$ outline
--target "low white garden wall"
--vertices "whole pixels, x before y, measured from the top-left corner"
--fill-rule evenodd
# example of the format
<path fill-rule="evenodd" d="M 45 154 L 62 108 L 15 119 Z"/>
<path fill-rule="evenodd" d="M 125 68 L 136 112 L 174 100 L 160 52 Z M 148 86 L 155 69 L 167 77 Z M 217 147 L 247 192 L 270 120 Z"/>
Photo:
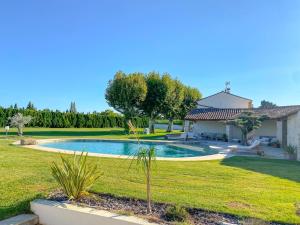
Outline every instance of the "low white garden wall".
<path fill-rule="evenodd" d="M 149 223 L 139 218 L 128 216 L 119 215 L 106 211 L 83 207 L 79 207 L 74 205 L 45 200 L 36 200 L 31 203 L 31 209 L 35 214 L 39 216 L 39 223 L 45 225 L 108 225 L 158 225 L 153 223 Z"/>
<path fill-rule="evenodd" d="M 155 124 L 155 129 L 158 129 L 167 130 L 168 126 L 167 124 Z M 173 130 L 182 130 L 182 125 L 173 125 Z"/>

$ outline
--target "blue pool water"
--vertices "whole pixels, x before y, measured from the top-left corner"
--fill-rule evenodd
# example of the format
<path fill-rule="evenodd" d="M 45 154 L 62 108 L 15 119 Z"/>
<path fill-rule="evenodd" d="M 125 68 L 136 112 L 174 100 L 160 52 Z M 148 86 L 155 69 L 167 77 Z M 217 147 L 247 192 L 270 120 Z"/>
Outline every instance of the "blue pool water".
<path fill-rule="evenodd" d="M 84 151 L 94 153 L 107 154 L 120 155 L 131 156 L 135 154 L 140 147 L 149 147 L 153 146 L 156 150 L 156 156 L 159 157 L 176 158 L 201 156 L 215 154 L 218 152 L 208 147 L 203 147 L 196 151 L 184 148 L 174 146 L 161 143 L 147 142 L 143 142 L 139 145 L 135 142 L 120 141 L 86 140 L 68 140 L 66 141 L 52 142 L 41 144 L 41 146 L 60 149 L 64 150 L 77 151 Z"/>

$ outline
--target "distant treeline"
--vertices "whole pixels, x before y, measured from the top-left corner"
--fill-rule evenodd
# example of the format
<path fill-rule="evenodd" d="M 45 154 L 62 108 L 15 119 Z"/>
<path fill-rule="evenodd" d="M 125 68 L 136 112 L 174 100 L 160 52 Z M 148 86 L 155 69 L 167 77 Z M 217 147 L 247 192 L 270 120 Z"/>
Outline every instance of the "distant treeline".
<path fill-rule="evenodd" d="M 32 121 L 26 126 L 35 127 L 58 128 L 69 128 L 73 127 L 78 128 L 105 128 L 124 127 L 125 123 L 124 117 L 121 115 L 106 115 L 102 113 L 96 113 L 98 112 L 90 113 L 82 113 L 66 112 L 46 110 L 26 109 L 20 108 L 22 109 L 12 107 L 6 108 L 0 107 L 0 126 L 3 127 L 9 124 L 9 118 L 17 113 L 21 113 L 26 116 L 28 115 L 32 116 Z M 148 123 L 149 119 L 146 117 L 137 117 L 132 119 L 133 124 L 137 127 L 142 127 L 140 128 L 148 127 Z"/>

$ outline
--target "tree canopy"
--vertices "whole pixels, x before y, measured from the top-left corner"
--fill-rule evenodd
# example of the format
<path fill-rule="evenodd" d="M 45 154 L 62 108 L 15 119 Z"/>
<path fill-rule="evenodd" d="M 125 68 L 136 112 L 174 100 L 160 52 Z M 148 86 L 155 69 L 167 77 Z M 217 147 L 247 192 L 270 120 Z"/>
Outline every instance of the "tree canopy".
<path fill-rule="evenodd" d="M 155 72 L 150 72 L 150 73 L 146 75 L 147 92 L 146 97 L 143 103 L 141 108 L 144 114 L 150 118 L 150 132 L 154 134 L 154 120 L 161 114 L 162 108 L 164 104 L 167 93 L 168 88 L 166 84 L 162 79 L 159 73 Z"/>
<path fill-rule="evenodd" d="M 77 110 L 75 102 L 71 102 L 69 112 L 72 113 L 77 113 Z"/>
<path fill-rule="evenodd" d="M 23 127 L 27 124 L 32 120 L 32 117 L 30 116 L 24 116 L 20 113 L 18 113 L 16 114 L 10 118 L 10 125 L 13 127 L 17 127 L 18 131 L 18 135 L 21 136 L 23 135 Z"/>
<path fill-rule="evenodd" d="M 240 128 L 242 135 L 242 143 L 247 146 L 247 142 L 248 134 L 257 129 L 260 127 L 261 127 L 263 119 L 264 120 L 268 118 L 265 116 L 258 116 L 254 114 L 251 112 L 242 112 L 238 117 L 234 119 L 229 121 L 229 124 L 231 124 L 239 128 Z"/>
<path fill-rule="evenodd" d="M 30 100 L 26 108 L 31 110 L 35 110 L 36 109 L 34 105 Z"/>
<path fill-rule="evenodd" d="M 268 109 L 276 107 L 277 105 L 269 101 L 263 100 L 262 99 L 261 104 L 259 108 L 266 109 Z"/>
<path fill-rule="evenodd" d="M 129 120 L 133 117 L 139 115 L 141 111 L 141 106 L 146 98 L 147 90 L 147 86 L 144 75 L 141 73 L 132 73 L 127 75 L 121 71 L 118 71 L 115 76 L 113 80 L 110 80 L 106 91 L 105 97 L 109 105 L 119 112 L 123 114 L 126 119 Z"/>
<path fill-rule="evenodd" d="M 105 97 L 109 105 L 122 114 L 129 120 L 131 117 L 139 115 L 146 115 L 150 120 L 149 124 L 151 133 L 154 133 L 154 123 L 157 118 L 161 116 L 169 120 L 169 124 L 168 131 L 172 131 L 173 127 L 173 120 L 179 118 L 183 118 L 190 110 L 196 106 L 196 101 L 201 98 L 201 93 L 195 88 L 188 87 L 184 85 L 177 79 L 173 79 L 170 74 L 166 73 L 161 75 L 157 72 L 151 72 L 147 74 L 137 73 L 126 74 L 120 71 L 115 74 L 114 79 L 110 81 L 107 88 Z"/>
<path fill-rule="evenodd" d="M 169 132 L 173 130 L 173 121 L 180 113 L 180 107 L 182 103 L 184 96 L 184 87 L 182 83 L 178 80 L 176 79 L 172 79 L 170 75 L 168 74 L 164 74 L 162 78 L 162 79 L 165 84 L 167 88 L 167 94 L 162 108 L 162 112 L 165 117 L 169 120 L 169 125 L 167 131 L 170 131 Z"/>
<path fill-rule="evenodd" d="M 201 99 L 202 98 L 202 94 L 200 93 L 198 89 L 187 86 L 185 86 L 184 89 L 184 95 L 183 100 L 180 106 L 179 117 L 180 119 L 184 119 L 188 112 L 189 112 L 197 106 L 197 101 Z"/>

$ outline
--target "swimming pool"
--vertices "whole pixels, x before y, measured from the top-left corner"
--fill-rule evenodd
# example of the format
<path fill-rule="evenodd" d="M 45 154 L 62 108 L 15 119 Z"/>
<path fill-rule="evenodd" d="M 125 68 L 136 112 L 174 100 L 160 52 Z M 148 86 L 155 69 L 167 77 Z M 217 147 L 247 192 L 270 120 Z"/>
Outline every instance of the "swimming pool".
<path fill-rule="evenodd" d="M 140 147 L 148 148 L 153 146 L 156 150 L 156 156 L 159 157 L 172 158 L 176 158 L 195 157 L 215 154 L 219 151 L 205 147 L 198 147 L 197 150 L 192 150 L 187 148 L 175 146 L 175 145 L 164 143 L 146 142 L 142 142 L 139 144 L 136 142 L 131 141 L 95 140 L 65 140 L 59 141 L 48 142 L 40 144 L 40 146 L 64 150 L 75 151 L 84 151 L 86 152 L 103 154 L 114 155 L 131 156 L 135 154 Z"/>

